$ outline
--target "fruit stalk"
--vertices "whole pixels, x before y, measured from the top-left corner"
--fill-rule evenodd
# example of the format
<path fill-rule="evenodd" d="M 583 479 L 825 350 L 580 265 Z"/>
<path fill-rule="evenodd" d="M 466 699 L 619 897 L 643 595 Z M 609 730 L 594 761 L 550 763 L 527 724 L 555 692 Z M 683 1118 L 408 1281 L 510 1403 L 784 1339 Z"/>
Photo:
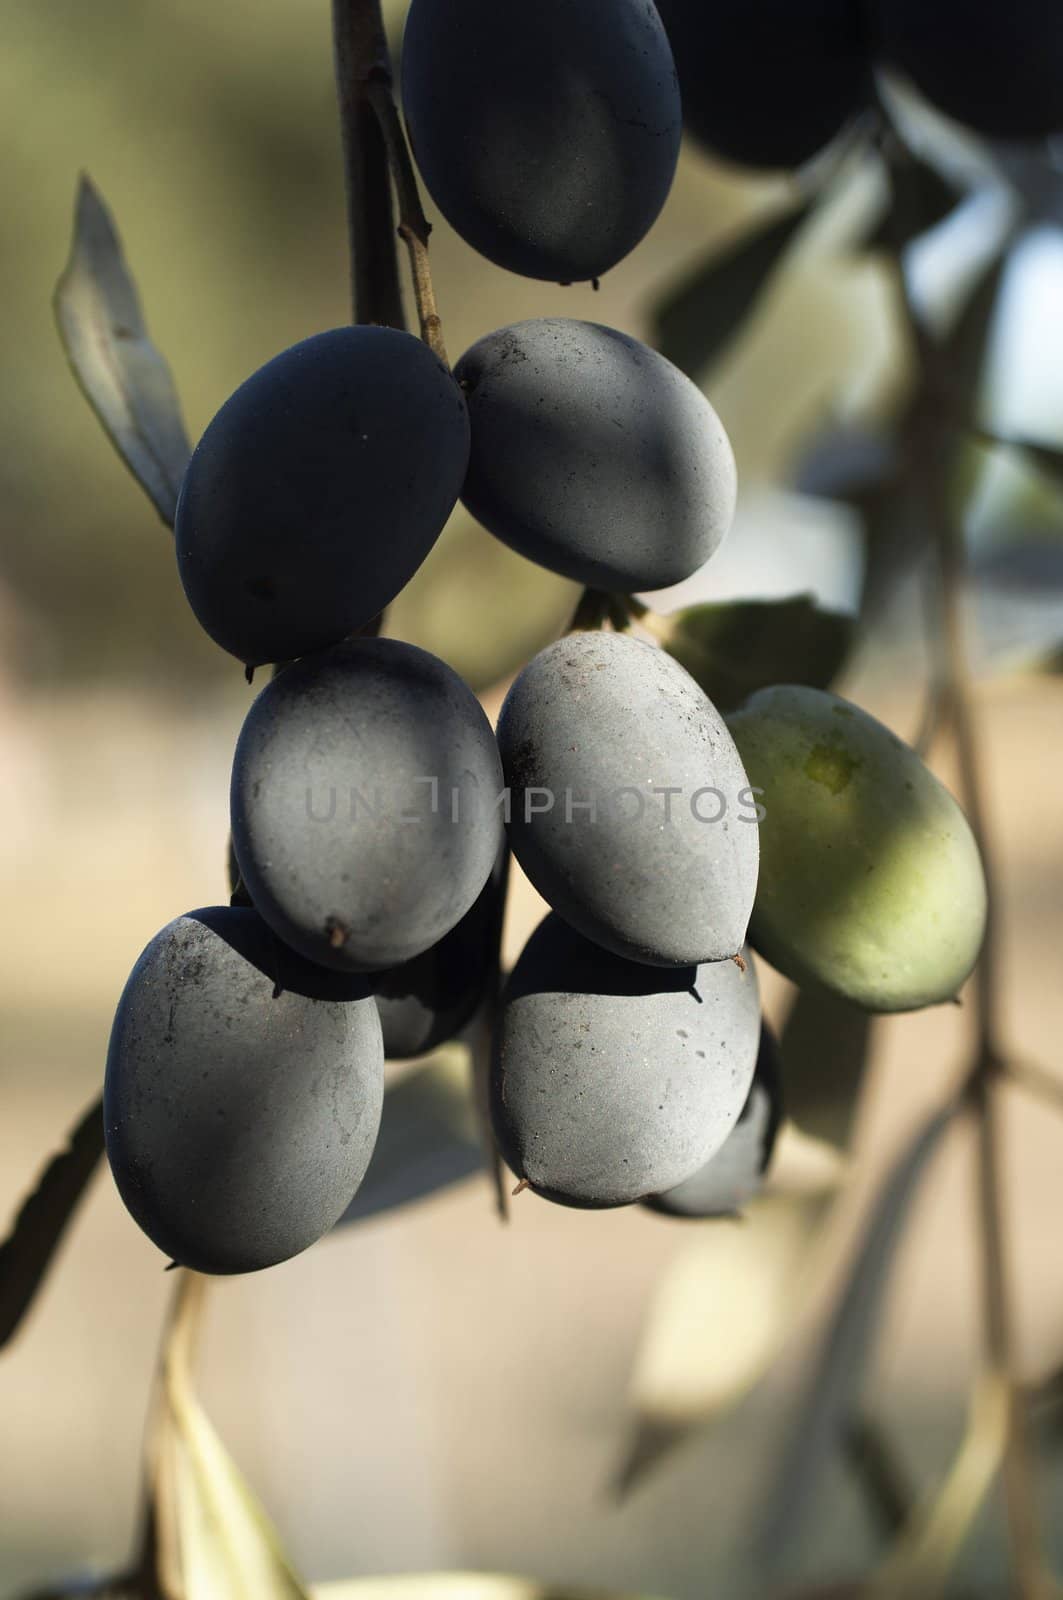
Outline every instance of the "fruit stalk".
<path fill-rule="evenodd" d="M 432 228 L 424 212 L 414 168 L 394 98 L 390 70 L 385 66 L 374 68 L 367 91 L 387 153 L 398 198 L 400 218 L 398 233 L 407 246 L 422 339 L 445 365 L 447 361 L 441 321 L 437 310 L 428 256 L 428 238 Z"/>
<path fill-rule="evenodd" d="M 340 116 L 351 262 L 353 321 L 406 330 L 400 285 L 387 148 L 368 92 L 372 74 L 382 72 L 390 79 L 389 53 L 379 0 L 332 0 L 335 75 Z"/>

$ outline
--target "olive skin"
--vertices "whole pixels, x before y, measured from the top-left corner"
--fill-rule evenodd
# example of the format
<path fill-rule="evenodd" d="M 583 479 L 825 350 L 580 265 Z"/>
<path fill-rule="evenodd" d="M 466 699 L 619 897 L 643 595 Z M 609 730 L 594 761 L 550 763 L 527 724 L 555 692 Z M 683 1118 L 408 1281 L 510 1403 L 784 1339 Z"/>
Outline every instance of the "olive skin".
<path fill-rule="evenodd" d="M 407 583 L 429 553 L 457 500 L 467 465 L 469 438 L 465 400 L 447 369 L 420 340 L 394 329 L 362 326 L 335 329 L 306 339 L 267 362 L 233 393 L 210 423 L 190 460 L 174 518 L 178 569 L 188 599 L 202 627 L 218 644 L 250 666 L 285 661 L 331 646 L 377 617 Z"/>
<path fill-rule="evenodd" d="M 1006 4 L 982 0 L 873 0 L 872 8 L 881 47 L 887 59 L 901 69 L 936 107 L 984 135 L 1005 139 L 1038 139 L 1063 131 L 1063 12 L 1056 0 L 1011 0 Z"/>
<path fill-rule="evenodd" d="M 295 986 L 314 988 L 314 974 L 283 950 L 253 909 L 216 907 L 190 912 L 171 923 L 152 940 L 133 969 L 117 1008 L 107 1059 L 103 1112 L 108 1160 L 123 1202 L 144 1232 L 173 1261 L 208 1274 L 246 1273 L 274 1265 L 306 1249 L 333 1226 L 353 1197 L 366 1171 L 379 1127 L 383 1094 L 383 1051 L 379 1019 L 366 985 L 359 999 L 337 1004 L 308 997 Z M 278 972 L 290 986 L 277 992 Z"/>
<path fill-rule="evenodd" d="M 782 1083 L 777 1040 L 766 1023 L 762 1023 L 759 1049 L 753 1082 L 737 1123 L 719 1150 L 702 1168 L 674 1188 L 646 1199 L 643 1203 L 647 1208 L 675 1218 L 710 1219 L 737 1216 L 758 1192 L 771 1161 L 783 1115 Z"/>
<path fill-rule="evenodd" d="M 802 686 L 781 686 L 759 691 L 727 719 L 752 782 L 762 790 L 761 873 L 749 937 L 756 950 L 796 984 L 825 987 L 871 1012 L 909 1011 L 954 999 L 978 959 L 986 924 L 986 883 L 979 851 L 966 818 L 953 797 L 910 748 L 860 708 L 823 691 Z"/>
<path fill-rule="evenodd" d="M 490 1090 L 492 1122 L 502 1155 L 513 1172 L 544 1198 L 579 1208 L 607 1208 L 628 1204 L 681 1183 L 711 1159 L 734 1128 L 752 1082 L 760 1029 L 757 983 L 751 962 L 743 970 L 732 961 L 667 971 L 625 961 L 598 948 L 551 914 L 532 935 L 505 988 L 497 1027 Z"/>
<path fill-rule="evenodd" d="M 578 320 L 551 318 L 526 321 L 488 334 L 465 353 L 454 371 L 467 397 L 471 430 L 470 463 L 462 495 L 466 507 L 490 532 L 536 563 L 591 587 L 627 593 L 665 588 L 692 575 L 718 550 L 734 519 L 738 476 L 732 449 L 720 419 L 697 387 L 663 356 L 618 330 Z"/>
<path fill-rule="evenodd" d="M 491 984 L 495 983 L 509 853 L 503 849 L 485 887 L 469 912 L 437 945 L 407 963 L 372 975 L 371 981 L 382 1026 L 385 1055 L 388 1060 L 404 1060 L 426 1054 L 455 1038 L 471 1019 Z"/>
<path fill-rule="evenodd" d="M 625 634 L 579 633 L 560 640 L 537 655 L 517 678 L 502 707 L 497 732 L 511 807 L 508 829 L 511 848 L 528 877 L 553 909 L 587 937 L 620 957 L 653 965 L 683 967 L 730 958 L 742 950 L 757 883 L 758 832 L 746 774 L 725 723 L 692 678 L 666 653 Z"/>
<path fill-rule="evenodd" d="M 565 283 L 597 278 L 617 264 L 644 237 L 664 205 L 674 177 L 681 136 L 681 106 L 672 53 L 655 7 L 643 0 L 453 0 L 411 0 L 402 48 L 402 93 L 414 155 L 434 203 L 465 242 L 497 265 L 527 277 Z"/>
<path fill-rule="evenodd" d="M 436 945 L 470 910 L 488 880 L 502 841 L 501 768 L 493 734 L 481 706 L 455 672 L 431 654 L 398 640 L 354 639 L 286 668 L 254 700 L 237 741 L 231 781 L 231 824 L 236 859 L 252 903 L 279 937 L 308 960 L 341 972 L 381 970 L 403 964 Z"/>
<path fill-rule="evenodd" d="M 798 167 L 819 153 L 871 100 L 872 69 L 861 0 L 711 0 L 658 0 L 658 7 L 671 43 L 682 89 L 684 122 L 688 131 L 709 150 L 735 164 L 765 169 Z"/>

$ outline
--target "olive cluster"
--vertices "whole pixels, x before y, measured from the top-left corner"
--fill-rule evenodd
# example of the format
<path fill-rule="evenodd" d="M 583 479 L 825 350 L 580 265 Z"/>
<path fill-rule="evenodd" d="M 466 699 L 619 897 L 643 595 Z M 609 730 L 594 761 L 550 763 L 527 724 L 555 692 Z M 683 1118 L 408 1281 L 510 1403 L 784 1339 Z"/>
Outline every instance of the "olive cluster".
<path fill-rule="evenodd" d="M 118 1005 L 107 1066 L 105 1121 L 110 1166 L 131 1214 L 170 1258 L 209 1273 L 261 1269 L 303 1250 L 338 1221 L 367 1171 L 381 1117 L 385 1059 L 421 1054 L 458 1035 L 482 1004 L 495 1016 L 490 1102 L 496 1140 L 518 1179 L 548 1199 L 586 1208 L 645 1202 L 679 1215 L 719 1215 L 743 1205 L 764 1171 L 779 1123 L 779 1073 L 761 1015 L 751 944 L 796 981 L 826 985 L 875 1010 L 905 1009 L 952 997 L 976 958 L 986 912 L 981 864 L 962 813 L 915 756 L 861 711 L 818 691 L 786 687 L 759 694 L 727 722 L 674 657 L 625 631 L 576 630 L 540 652 L 516 678 L 493 731 L 475 696 L 447 664 L 411 644 L 378 635 L 378 618 L 423 562 L 459 497 L 488 531 L 541 565 L 615 597 L 672 585 L 704 566 L 726 537 L 737 498 L 735 460 L 720 420 L 700 391 L 665 359 L 627 335 L 593 323 L 547 317 L 498 330 L 473 345 L 451 371 L 425 344 L 395 329 L 361 325 L 321 333 L 276 356 L 238 388 L 206 429 L 184 476 L 175 522 L 179 576 L 202 627 L 245 666 L 276 665 L 239 732 L 230 784 L 235 903 L 178 916 L 142 953 Z M 681 117 L 671 50 L 657 11 L 643 0 L 542 0 L 518 13 L 489 0 L 412 0 L 403 59 L 406 106 L 419 164 L 440 209 L 491 260 L 534 277 L 596 277 L 637 244 L 662 207 L 675 169 Z M 509 851 L 552 909 L 494 996 Z"/>

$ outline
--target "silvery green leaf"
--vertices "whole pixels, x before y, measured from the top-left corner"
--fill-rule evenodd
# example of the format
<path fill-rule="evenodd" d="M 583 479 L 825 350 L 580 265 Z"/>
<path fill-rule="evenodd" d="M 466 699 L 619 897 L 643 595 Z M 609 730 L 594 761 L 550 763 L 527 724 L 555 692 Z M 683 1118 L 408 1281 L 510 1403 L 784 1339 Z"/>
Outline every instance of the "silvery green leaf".
<path fill-rule="evenodd" d="M 55 290 L 54 309 L 62 342 L 76 379 L 116 449 L 152 501 L 163 521 L 172 526 L 179 487 L 191 453 L 173 380 L 166 361 L 148 337 L 137 291 L 125 260 L 113 219 L 91 180 L 83 174 L 78 190 L 71 255 Z"/>
<path fill-rule="evenodd" d="M 750 694 L 775 683 L 800 683 L 826 689 L 841 671 L 853 638 L 852 618 L 819 608 L 811 595 L 800 595 L 773 601 L 753 600 L 701 605 L 673 614 L 660 629 L 665 647 L 694 678 L 720 711 L 726 711 L 741 705 Z"/>
<path fill-rule="evenodd" d="M 1037 539 L 1006 544 L 979 557 L 972 565 L 967 584 L 974 606 L 975 663 L 980 670 L 1006 670 L 1034 666 L 1057 655 L 1063 647 L 1063 549 L 1057 542 Z"/>
<path fill-rule="evenodd" d="M 804 1524 L 807 1510 L 831 1453 L 840 1446 L 848 1423 L 857 1410 L 864 1375 L 881 1319 L 882 1306 L 899 1240 L 923 1180 L 960 1106 L 956 1101 L 933 1113 L 917 1130 L 888 1173 L 880 1189 L 869 1220 L 854 1252 L 852 1267 L 824 1335 L 766 1498 L 766 1509 L 758 1531 L 758 1554 L 767 1571 L 779 1571 L 795 1536 Z"/>
<path fill-rule="evenodd" d="M 695 379 L 714 363 L 754 311 L 773 274 L 815 207 L 811 200 L 755 228 L 721 251 L 717 249 L 669 288 L 653 310 L 655 346 L 679 368 Z"/>
<path fill-rule="evenodd" d="M 50 1159 L 32 1193 L 25 1199 L 6 1238 L 0 1244 L 0 1349 L 13 1337 L 33 1301 L 68 1224 L 95 1170 L 104 1147 L 103 1102 L 98 1098 L 86 1109 L 63 1149 Z"/>
<path fill-rule="evenodd" d="M 847 1146 L 851 1125 L 860 1097 L 869 1057 L 874 1016 L 829 991 L 810 988 L 797 991 L 780 1034 L 780 1052 L 786 1068 L 787 1111 L 805 1133 L 841 1148 Z"/>

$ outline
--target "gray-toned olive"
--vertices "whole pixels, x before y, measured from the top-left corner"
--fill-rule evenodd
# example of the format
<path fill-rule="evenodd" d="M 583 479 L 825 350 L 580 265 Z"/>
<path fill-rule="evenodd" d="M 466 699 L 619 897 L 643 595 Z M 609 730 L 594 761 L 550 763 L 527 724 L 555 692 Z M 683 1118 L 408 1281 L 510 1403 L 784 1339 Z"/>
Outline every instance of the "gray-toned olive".
<path fill-rule="evenodd" d="M 737 496 L 736 461 L 720 419 L 699 389 L 664 357 L 624 333 L 589 322 L 556 318 L 525 321 L 489 334 L 469 349 L 454 370 L 467 396 L 472 439 L 469 468 L 462 495 L 467 508 L 492 533 L 538 564 L 593 587 L 624 592 L 663 589 L 692 575 L 716 552 L 732 524 Z"/>
<path fill-rule="evenodd" d="M 439 943 L 411 961 L 372 975 L 371 980 L 383 1031 L 385 1056 L 394 1061 L 423 1055 L 453 1039 L 472 1018 L 489 985 L 496 981 L 499 943 L 507 874 L 508 851 L 502 850 L 486 886 L 469 912 Z"/>
<path fill-rule="evenodd" d="M 433 546 L 458 498 L 468 459 L 468 419 L 462 393 L 440 360 L 418 339 L 390 328 L 343 327 L 308 338 L 269 361 L 236 390 L 210 423 L 189 462 L 176 511 L 175 534 L 180 577 L 198 621 L 219 645 L 250 665 L 293 659 L 336 643 L 377 616 L 409 581 Z"/>
<path fill-rule="evenodd" d="M 674 1187 L 702 1167 L 720 1148 L 736 1124 L 753 1078 L 760 1028 L 757 984 L 751 962 L 743 970 L 731 961 L 665 971 L 622 960 L 593 945 L 556 916 L 548 916 L 532 936 L 506 985 L 497 1031 L 491 1082 L 492 1121 L 502 1154 L 513 1171 L 547 1199 L 584 1208 L 621 1206 Z"/>
<path fill-rule="evenodd" d="M 738 1215 L 759 1190 L 772 1157 L 783 1113 L 782 1081 L 777 1043 L 769 1025 L 763 1023 L 754 1079 L 739 1120 L 719 1150 L 702 1168 L 677 1186 L 644 1202 L 648 1208 L 674 1217 L 705 1219 Z"/>
<path fill-rule="evenodd" d="M 402 48 L 402 95 L 415 156 L 434 203 L 469 245 L 500 266 L 533 278 L 567 282 L 598 278 L 630 252 L 656 220 L 673 182 L 681 134 L 679 91 L 669 44 L 654 6 L 640 0 L 412 0 Z"/>
<path fill-rule="evenodd" d="M 367 985 L 359 998 L 337 1003 L 311 998 L 316 975 L 283 948 L 253 909 L 217 907 L 187 913 L 154 937 L 134 967 L 117 1008 L 107 1060 L 104 1107 L 107 1155 L 122 1200 L 145 1233 L 173 1260 L 205 1273 L 242 1273 L 274 1265 L 304 1250 L 331 1228 L 352 1199 L 365 1172 L 377 1136 L 383 1096 L 383 1051 L 379 1019 Z"/>
<path fill-rule="evenodd" d="M 263 690 L 251 707 L 236 745 L 231 784 L 231 831 L 243 881 L 255 906 L 279 937 L 311 961 L 342 971 L 379 971 L 408 961 L 437 944 L 471 908 L 488 880 L 502 840 L 501 767 L 491 726 L 471 691 L 445 663 L 412 645 L 389 639 L 356 639 L 290 666 Z"/>
<path fill-rule="evenodd" d="M 756 811 L 744 768 L 723 721 L 693 679 L 669 655 L 627 635 L 582 632 L 561 640 L 539 653 L 517 678 L 503 706 L 498 725 L 499 747 L 511 796 L 510 843 L 521 866 L 549 904 L 584 935 L 620 956 L 652 964 L 684 966 L 725 959 L 741 951 L 753 905 L 758 866 Z"/>

